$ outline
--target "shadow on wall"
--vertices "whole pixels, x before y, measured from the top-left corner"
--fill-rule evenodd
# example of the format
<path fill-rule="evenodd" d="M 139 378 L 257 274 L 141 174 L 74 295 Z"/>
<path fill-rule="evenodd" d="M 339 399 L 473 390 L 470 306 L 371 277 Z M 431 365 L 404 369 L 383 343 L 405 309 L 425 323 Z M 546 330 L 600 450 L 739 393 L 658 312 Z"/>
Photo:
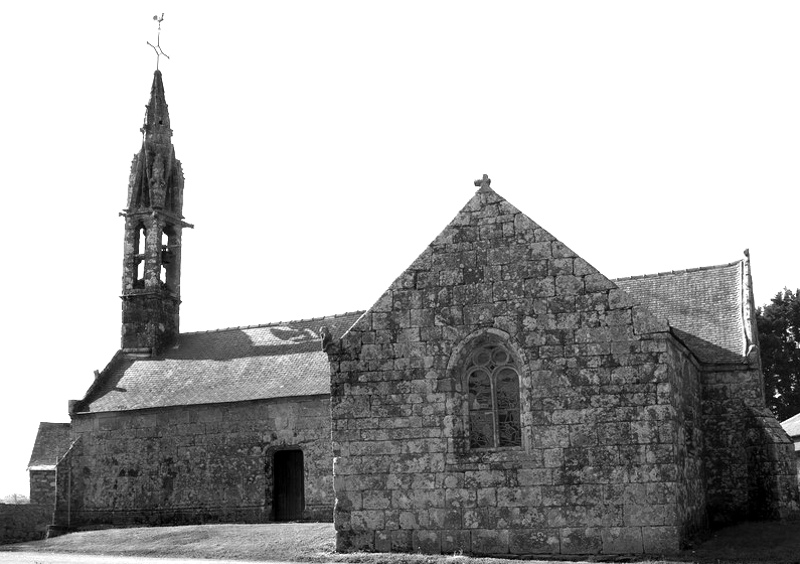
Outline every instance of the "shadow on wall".
<path fill-rule="evenodd" d="M 676 328 L 672 327 L 673 334 L 698 357 L 702 359 L 715 359 L 717 364 L 737 364 L 745 366 L 743 363 L 743 356 L 703 339 Z"/>

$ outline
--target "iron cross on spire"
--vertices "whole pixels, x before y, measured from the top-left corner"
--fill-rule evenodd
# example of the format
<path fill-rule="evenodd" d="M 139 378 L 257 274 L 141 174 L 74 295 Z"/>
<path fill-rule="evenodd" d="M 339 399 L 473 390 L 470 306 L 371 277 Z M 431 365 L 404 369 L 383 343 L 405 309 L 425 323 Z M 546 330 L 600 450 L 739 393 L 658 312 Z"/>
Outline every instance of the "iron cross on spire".
<path fill-rule="evenodd" d="M 160 56 L 162 55 L 169 59 L 169 56 L 165 53 L 163 51 L 160 46 L 160 39 L 161 23 L 165 17 L 163 12 L 160 18 L 157 15 L 153 16 L 153 20 L 158 22 L 158 34 L 157 45 L 152 45 L 148 40 L 147 44 L 153 48 L 156 53 L 157 57 L 157 69 L 158 71 Z"/>

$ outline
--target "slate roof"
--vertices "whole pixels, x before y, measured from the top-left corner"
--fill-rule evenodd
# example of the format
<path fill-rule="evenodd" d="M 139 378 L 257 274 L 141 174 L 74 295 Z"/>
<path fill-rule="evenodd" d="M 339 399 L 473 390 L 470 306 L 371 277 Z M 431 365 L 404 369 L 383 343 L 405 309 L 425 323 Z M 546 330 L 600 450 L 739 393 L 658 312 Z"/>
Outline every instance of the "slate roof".
<path fill-rule="evenodd" d="M 330 374 L 327 356 L 321 349 L 320 326 L 327 326 L 335 339 L 345 333 L 364 312 L 359 311 L 333 316 L 304 320 L 181 334 L 175 345 L 160 358 L 137 358 L 118 353 L 76 407 L 75 412 L 104 412 L 199 404 L 221 403 L 326 394 L 330 393 Z M 742 260 L 724 265 L 616 279 L 617 286 L 656 315 L 668 321 L 675 335 L 691 349 L 701 362 L 713 364 L 744 363 L 747 344 L 743 316 L 745 267 Z"/>
<path fill-rule="evenodd" d="M 28 470 L 50 470 L 55 468 L 55 465 L 59 458 L 65 454 L 71 443 L 70 430 L 71 426 L 70 423 L 56 423 L 40 422 L 38 431 L 28 464 Z"/>
<path fill-rule="evenodd" d="M 747 346 L 742 309 L 749 303 L 744 297 L 743 285 L 744 267 L 743 260 L 728 264 L 619 279 L 614 280 L 618 287 L 628 293 L 636 302 L 645 306 L 653 313 L 667 320 L 678 338 L 705 364 L 744 363 Z"/>
<path fill-rule="evenodd" d="M 334 316 L 254 326 L 181 334 L 175 345 L 160 358 L 134 358 L 118 355 L 103 372 L 78 406 L 75 412 L 102 412 L 184 405 L 218 403 L 325 394 L 330 394 L 330 371 L 327 356 L 321 349 L 320 327 L 327 326 L 334 338 L 339 338 L 364 312 L 353 312 Z"/>

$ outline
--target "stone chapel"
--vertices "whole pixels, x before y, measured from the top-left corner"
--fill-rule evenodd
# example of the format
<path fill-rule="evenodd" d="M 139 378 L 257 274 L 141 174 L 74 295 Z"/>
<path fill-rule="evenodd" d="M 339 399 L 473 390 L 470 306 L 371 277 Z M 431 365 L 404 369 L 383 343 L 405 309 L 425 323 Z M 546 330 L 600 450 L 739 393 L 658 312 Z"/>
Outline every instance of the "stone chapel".
<path fill-rule="evenodd" d="M 102 525 L 333 520 L 339 550 L 420 551 L 428 553 L 517 554 L 663 553 L 674 550 L 702 528 L 747 519 L 777 519 L 798 513 L 798 494 L 792 443 L 765 405 L 748 256 L 716 266 L 610 280 L 494 191 L 487 176 L 476 182 L 477 191 L 444 230 L 368 310 L 315 319 L 191 333 L 179 332 L 182 244 L 184 183 L 181 163 L 176 159 L 161 73 L 156 70 L 147 108 L 143 143 L 132 164 L 125 210 L 121 347 L 79 401 L 70 401 L 69 446 L 55 465 L 54 525 L 66 529 Z"/>

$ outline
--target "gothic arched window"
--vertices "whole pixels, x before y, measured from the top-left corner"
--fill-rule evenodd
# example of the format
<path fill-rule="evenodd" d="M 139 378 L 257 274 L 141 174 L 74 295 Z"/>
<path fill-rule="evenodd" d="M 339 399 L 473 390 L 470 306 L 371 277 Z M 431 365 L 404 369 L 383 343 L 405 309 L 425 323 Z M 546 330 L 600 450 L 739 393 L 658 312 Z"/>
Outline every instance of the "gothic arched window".
<path fill-rule="evenodd" d="M 493 343 L 483 345 L 473 351 L 468 359 L 466 367 L 466 376 L 468 395 L 469 429 L 469 438 L 470 448 L 489 448 L 521 445 L 519 374 L 513 358 L 506 348 L 499 344 Z"/>

